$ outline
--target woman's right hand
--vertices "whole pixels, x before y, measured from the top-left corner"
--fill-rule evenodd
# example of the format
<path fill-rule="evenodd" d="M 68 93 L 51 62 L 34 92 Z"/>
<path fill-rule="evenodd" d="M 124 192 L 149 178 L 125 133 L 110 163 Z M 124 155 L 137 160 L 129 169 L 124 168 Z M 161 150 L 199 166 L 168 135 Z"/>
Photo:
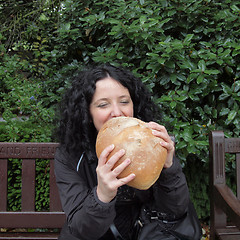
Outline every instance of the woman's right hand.
<path fill-rule="evenodd" d="M 113 199 L 114 199 L 117 193 L 118 188 L 121 186 L 126 184 L 135 178 L 135 174 L 131 174 L 126 177 L 122 178 L 118 178 L 118 176 L 130 163 L 130 159 L 128 158 L 124 160 L 121 164 L 114 169 L 113 168 L 116 162 L 125 154 L 125 150 L 123 149 L 122 149 L 117 152 L 107 161 L 107 158 L 114 148 L 113 144 L 105 148 L 99 157 L 98 161 L 98 165 L 96 169 L 98 182 L 97 189 L 97 195 L 100 201 L 105 202 L 105 203 L 109 202 Z"/>

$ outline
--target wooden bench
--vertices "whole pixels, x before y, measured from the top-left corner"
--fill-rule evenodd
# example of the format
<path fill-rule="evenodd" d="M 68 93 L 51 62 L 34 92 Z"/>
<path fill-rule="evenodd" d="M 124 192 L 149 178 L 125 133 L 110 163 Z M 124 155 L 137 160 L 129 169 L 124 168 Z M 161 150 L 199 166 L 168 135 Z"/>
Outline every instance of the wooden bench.
<path fill-rule="evenodd" d="M 54 161 L 53 161 L 56 149 L 59 145 L 56 143 L 14 143 L 0 142 L 0 230 L 0 239 L 50 239 L 58 239 L 59 231 L 56 232 L 51 230 L 61 229 L 65 220 L 65 215 L 62 210 L 57 187 L 55 182 L 54 167 Z M 35 187 L 36 183 L 35 178 L 36 173 L 35 172 L 36 161 L 42 159 L 50 159 L 49 186 L 50 190 L 49 195 L 50 201 L 49 205 L 50 211 L 36 211 L 35 206 Z M 22 159 L 22 170 L 21 207 L 21 211 L 8 211 L 7 201 L 8 195 L 8 167 L 9 159 Z M 44 229 L 44 232 L 22 232 L 17 230 L 13 231 L 2 231 L 5 229 Z"/>
<path fill-rule="evenodd" d="M 213 240 L 219 239 L 222 240 L 240 240 L 240 138 L 224 138 L 224 131 L 212 131 L 209 136 L 210 152 L 210 239 Z M 225 158 L 226 154 L 236 154 L 236 186 L 237 184 L 236 196 L 233 192 L 226 184 L 225 169 Z"/>

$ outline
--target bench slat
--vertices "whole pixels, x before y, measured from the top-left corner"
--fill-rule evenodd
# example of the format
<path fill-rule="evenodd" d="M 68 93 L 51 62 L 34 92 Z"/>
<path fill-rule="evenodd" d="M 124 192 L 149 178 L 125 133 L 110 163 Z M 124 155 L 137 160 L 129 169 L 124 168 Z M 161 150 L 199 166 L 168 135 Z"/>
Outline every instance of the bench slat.
<path fill-rule="evenodd" d="M 238 185 L 237 190 L 237 197 L 239 201 L 240 199 L 240 154 L 239 152 L 236 156 L 236 177 L 237 187 Z"/>
<path fill-rule="evenodd" d="M 216 230 L 216 233 L 220 240 L 240 240 L 240 233 L 239 229 L 238 229 L 235 227 L 229 227 L 226 229 L 227 228 L 221 229 L 221 228 Z"/>
<path fill-rule="evenodd" d="M 51 240 L 58 239 L 59 233 L 45 233 L 41 232 L 37 233 L 23 232 L 13 232 L 1 233 L 0 231 L 0 240 L 4 239 L 5 240 L 25 240 L 29 239 L 34 240 Z"/>
<path fill-rule="evenodd" d="M 7 159 L 2 159 L 0 162 L 0 200 L 1 198 L 0 205 L 0 211 L 6 211 L 7 209 L 7 185 L 8 171 L 7 166 L 8 168 L 8 163 Z"/>
<path fill-rule="evenodd" d="M 30 159 L 37 159 L 35 158 L 42 159 L 54 159 L 54 157 L 56 149 L 59 145 L 58 143 L 17 143 L 5 142 L 1 142 L 0 151 L 0 160 L 1 158 L 5 158 Z"/>
<path fill-rule="evenodd" d="M 63 225 L 65 221 L 65 214 L 62 212 L 0 212 L 0 224 L 1 228 L 62 228 Z"/>
<path fill-rule="evenodd" d="M 23 159 L 22 162 L 22 201 L 21 208 L 22 206 L 22 211 L 35 211 L 35 161 L 28 159 Z"/>
<path fill-rule="evenodd" d="M 55 176 L 54 171 L 54 161 L 50 161 L 50 211 L 62 211 L 62 207 L 61 202 L 59 196 L 58 188 L 57 188 Z"/>

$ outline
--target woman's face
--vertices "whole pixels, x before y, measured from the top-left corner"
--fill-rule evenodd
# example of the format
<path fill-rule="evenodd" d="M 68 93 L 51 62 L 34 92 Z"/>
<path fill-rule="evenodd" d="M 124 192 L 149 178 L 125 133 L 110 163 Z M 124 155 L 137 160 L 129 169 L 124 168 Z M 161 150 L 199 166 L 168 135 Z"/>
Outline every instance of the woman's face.
<path fill-rule="evenodd" d="M 133 117 L 133 103 L 129 93 L 128 89 L 115 80 L 109 77 L 103 79 L 96 82 L 96 89 L 92 101 L 90 105 L 90 113 L 92 117 L 95 128 L 99 131 L 103 124 L 110 119 L 114 117 L 125 116 Z"/>

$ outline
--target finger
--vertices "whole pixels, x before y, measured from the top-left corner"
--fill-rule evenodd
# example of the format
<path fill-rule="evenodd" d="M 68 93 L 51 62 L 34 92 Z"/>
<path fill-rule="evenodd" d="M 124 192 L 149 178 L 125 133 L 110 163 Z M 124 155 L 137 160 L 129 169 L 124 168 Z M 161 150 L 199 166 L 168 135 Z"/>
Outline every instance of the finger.
<path fill-rule="evenodd" d="M 107 146 L 102 152 L 99 157 L 98 165 L 101 166 L 105 164 L 107 160 L 108 155 L 112 152 L 115 146 L 113 145 L 115 144 L 110 144 L 112 145 Z"/>
<path fill-rule="evenodd" d="M 175 145 L 168 133 L 165 127 L 154 122 L 149 122 L 148 125 L 152 130 L 152 134 L 157 137 L 161 138 L 163 140 L 160 143 L 161 145 L 169 151 L 174 151 L 175 147 Z"/>
<path fill-rule="evenodd" d="M 149 127 L 153 130 L 157 130 L 158 131 L 167 133 L 167 131 L 165 127 L 164 126 L 159 124 L 155 122 L 150 122 L 148 123 L 148 127 Z"/>
<path fill-rule="evenodd" d="M 167 133 L 154 130 L 152 130 L 152 134 L 157 137 L 161 138 L 163 141 L 170 143 L 172 143 L 172 141 L 170 137 Z"/>
<path fill-rule="evenodd" d="M 175 150 L 175 149 L 173 141 L 171 139 L 171 142 L 167 142 L 163 141 L 160 142 L 161 146 L 167 149 L 169 153 L 170 152 Z"/>
<path fill-rule="evenodd" d="M 112 169 L 116 162 L 125 154 L 125 150 L 123 149 L 121 149 L 112 156 L 111 157 L 107 162 L 106 165 L 107 166 L 111 169 Z"/>
<path fill-rule="evenodd" d="M 171 138 L 168 133 L 166 129 L 163 125 L 158 124 L 154 122 L 149 122 L 148 125 L 152 130 L 152 134 L 157 137 L 161 138 L 165 141 L 170 142 L 172 141 Z"/>
<path fill-rule="evenodd" d="M 129 158 L 126 159 L 118 166 L 114 169 L 113 169 L 112 173 L 113 172 L 116 177 L 127 167 L 130 163 L 131 162 Z"/>
<path fill-rule="evenodd" d="M 127 176 L 128 177 L 120 178 L 118 181 L 118 187 L 122 186 L 128 183 L 133 180 L 136 176 L 134 173 L 132 173 Z"/>

